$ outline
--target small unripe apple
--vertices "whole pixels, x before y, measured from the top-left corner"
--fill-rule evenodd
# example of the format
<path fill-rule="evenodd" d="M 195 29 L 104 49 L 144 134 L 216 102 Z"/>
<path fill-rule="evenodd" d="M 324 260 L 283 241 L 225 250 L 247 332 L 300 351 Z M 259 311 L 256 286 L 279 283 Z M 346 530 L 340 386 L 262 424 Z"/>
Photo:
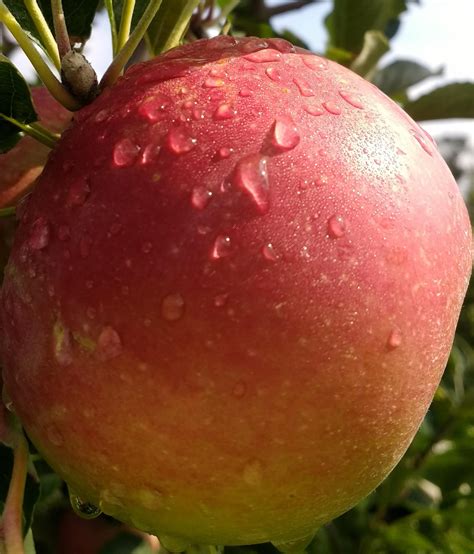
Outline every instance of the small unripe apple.
<path fill-rule="evenodd" d="M 175 549 L 187 543 L 239 545 L 267 541 L 290 543 L 308 536 L 319 526 L 350 508 L 381 482 L 405 452 L 425 414 L 444 369 L 471 270 L 471 229 L 460 190 L 429 136 L 396 105 L 371 84 L 342 67 L 281 40 L 218 38 L 186 45 L 130 69 L 120 81 L 79 112 L 53 152 L 23 213 L 6 274 L 2 294 L 4 379 L 12 401 L 32 441 L 78 496 L 117 518 L 152 533 L 169 537 Z"/>

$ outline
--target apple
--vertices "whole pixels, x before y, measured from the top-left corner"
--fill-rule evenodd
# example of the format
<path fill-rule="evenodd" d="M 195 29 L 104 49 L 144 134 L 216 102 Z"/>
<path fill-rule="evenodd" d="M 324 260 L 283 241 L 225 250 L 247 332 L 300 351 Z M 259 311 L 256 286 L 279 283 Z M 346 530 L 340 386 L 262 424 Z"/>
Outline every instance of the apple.
<path fill-rule="evenodd" d="M 429 136 L 380 90 L 348 70 L 279 39 L 219 37 L 182 46 L 148 62 L 132 66 L 119 81 L 78 113 L 49 159 L 22 214 L 2 291 L 4 379 L 12 402 L 34 444 L 79 497 L 120 520 L 161 537 L 170 550 L 183 549 L 187 543 L 234 545 L 272 541 L 283 549 L 303 543 L 318 527 L 356 504 L 385 478 L 405 451 L 423 419 L 445 367 L 471 270 L 471 228 L 460 190 Z"/>

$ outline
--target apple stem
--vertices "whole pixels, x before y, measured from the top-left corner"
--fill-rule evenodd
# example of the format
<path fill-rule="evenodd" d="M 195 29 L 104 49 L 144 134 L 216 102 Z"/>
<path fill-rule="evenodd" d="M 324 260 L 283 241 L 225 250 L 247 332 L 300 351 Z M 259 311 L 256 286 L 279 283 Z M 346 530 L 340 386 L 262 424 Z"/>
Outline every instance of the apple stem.
<path fill-rule="evenodd" d="M 60 70 L 61 65 L 58 48 L 55 39 L 43 14 L 38 5 L 37 0 L 24 0 L 25 5 L 31 17 L 40 36 L 47 53 L 57 69 Z"/>
<path fill-rule="evenodd" d="M 0 117 L 1 118 L 16 126 L 22 131 L 33 138 L 50 148 L 54 148 L 60 136 L 51 132 L 40 124 L 36 122 L 35 123 L 27 124 L 22 123 L 17 120 L 3 114 Z"/>
<path fill-rule="evenodd" d="M 119 50 L 123 48 L 129 38 L 130 34 L 132 19 L 135 7 L 135 0 L 125 0 L 123 5 L 120 23 L 120 28 L 118 33 L 117 42 L 117 49 Z"/>
<path fill-rule="evenodd" d="M 110 25 L 113 53 L 114 57 L 116 55 L 118 50 L 117 46 L 118 42 L 116 22 L 115 18 L 115 14 L 113 6 L 113 0 L 105 0 L 104 4 L 106 8 Z"/>
<path fill-rule="evenodd" d="M 43 59 L 33 43 L 3 2 L 0 1 L 0 22 L 4 24 L 11 33 L 30 61 L 44 84 L 55 99 L 68 109 L 72 111 L 79 109 L 81 106 L 71 94 L 67 91 L 56 77 Z"/>
<path fill-rule="evenodd" d="M 0 524 L 0 546 L 6 554 L 24 554 L 25 551 L 23 538 L 22 527 L 23 500 L 27 473 L 28 455 L 28 446 L 25 437 L 21 431 L 15 431 L 14 458 L 13 469 L 8 491 Z"/>
<path fill-rule="evenodd" d="M 100 83 L 100 88 L 102 89 L 112 85 L 120 75 L 123 69 L 145 34 L 151 22 L 155 16 L 163 0 L 154 0 L 149 3 L 138 23 L 133 31 L 124 45 L 119 51 L 105 73 Z"/>
<path fill-rule="evenodd" d="M 62 4 L 62 0 L 51 0 L 51 7 L 56 38 L 60 56 L 61 59 L 71 51 L 71 45 Z"/>

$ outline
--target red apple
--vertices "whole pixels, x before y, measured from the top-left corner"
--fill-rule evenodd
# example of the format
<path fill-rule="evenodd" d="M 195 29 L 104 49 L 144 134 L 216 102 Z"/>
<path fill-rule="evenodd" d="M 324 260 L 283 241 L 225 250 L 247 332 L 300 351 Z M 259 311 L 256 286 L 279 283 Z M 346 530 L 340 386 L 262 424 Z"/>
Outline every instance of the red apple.
<path fill-rule="evenodd" d="M 2 294 L 4 379 L 15 407 L 38 450 L 78 494 L 105 512 L 149 532 L 174 538 L 174 549 L 189 542 L 235 545 L 272 540 L 277 543 L 300 539 L 360 501 L 390 472 L 410 443 L 430 403 L 446 363 L 471 269 L 471 228 L 459 189 L 429 136 L 396 105 L 373 86 L 346 69 L 279 40 L 219 38 L 183 46 L 149 62 L 132 67 L 120 81 L 79 113 L 49 160 L 25 210 L 6 273 Z"/>

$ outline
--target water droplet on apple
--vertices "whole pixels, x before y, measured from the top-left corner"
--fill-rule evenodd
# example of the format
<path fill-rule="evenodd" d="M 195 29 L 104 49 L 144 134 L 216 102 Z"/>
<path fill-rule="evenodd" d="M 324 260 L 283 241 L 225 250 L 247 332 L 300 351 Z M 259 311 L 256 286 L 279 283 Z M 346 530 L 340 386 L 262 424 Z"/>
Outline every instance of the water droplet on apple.
<path fill-rule="evenodd" d="M 190 135 L 189 131 L 182 127 L 172 127 L 168 133 L 167 139 L 167 143 L 171 151 L 176 154 L 182 154 L 186 153 L 190 151 L 196 146 L 197 140 Z"/>
<path fill-rule="evenodd" d="M 257 459 L 251 460 L 245 465 L 242 476 L 245 483 L 252 486 L 257 486 L 261 484 L 263 476 L 263 469 L 261 461 Z"/>
<path fill-rule="evenodd" d="M 29 246 L 34 250 L 41 250 L 47 247 L 49 243 L 50 239 L 50 227 L 48 222 L 45 217 L 38 217 L 31 226 L 31 230 L 28 242 Z"/>
<path fill-rule="evenodd" d="M 220 159 L 225 159 L 229 158 L 233 151 L 233 148 L 223 147 L 218 150 L 217 154 Z"/>
<path fill-rule="evenodd" d="M 315 185 L 320 186 L 326 185 L 328 182 L 328 177 L 325 175 L 321 175 L 317 177 L 316 176 L 314 183 L 315 181 Z"/>
<path fill-rule="evenodd" d="M 71 364 L 73 360 L 73 355 L 72 334 L 59 320 L 54 324 L 53 331 L 53 350 L 55 358 L 60 366 L 67 366 Z"/>
<path fill-rule="evenodd" d="M 84 179 L 78 179 L 70 186 L 67 197 L 66 202 L 66 207 L 79 206 L 84 204 L 90 194 L 90 187 L 88 182 Z"/>
<path fill-rule="evenodd" d="M 393 350 L 397 348 L 401 345 L 402 341 L 402 335 L 400 330 L 395 328 L 390 333 L 387 340 L 387 346 L 389 350 Z"/>
<path fill-rule="evenodd" d="M 345 91 L 340 91 L 339 93 L 342 98 L 349 104 L 354 107 L 359 109 L 363 109 L 363 104 L 359 96 L 353 93 Z"/>
<path fill-rule="evenodd" d="M 431 156 L 433 155 L 433 151 L 432 147 L 427 140 L 422 134 L 412 130 L 411 133 L 425 152 Z"/>
<path fill-rule="evenodd" d="M 96 315 L 96 311 L 95 308 L 91 307 L 88 307 L 86 310 L 86 314 L 88 318 L 92 320 L 95 319 Z"/>
<path fill-rule="evenodd" d="M 240 45 L 240 50 L 243 52 L 249 53 L 268 48 L 269 44 L 267 41 L 261 38 L 252 37 L 242 41 Z"/>
<path fill-rule="evenodd" d="M 205 81 L 204 83 L 204 87 L 209 88 L 219 88 L 225 85 L 225 80 L 219 77 L 209 76 Z"/>
<path fill-rule="evenodd" d="M 222 293 L 224 294 L 220 294 L 214 297 L 214 305 L 217 307 L 222 307 L 227 303 L 229 296 L 229 294 L 227 293 Z"/>
<path fill-rule="evenodd" d="M 303 62 L 309 69 L 318 71 L 319 70 L 324 70 L 328 68 L 328 64 L 327 60 L 318 56 L 312 55 L 303 55 L 301 58 Z"/>
<path fill-rule="evenodd" d="M 69 489 L 69 497 L 72 509 L 78 516 L 84 519 L 93 519 L 97 517 L 102 513 L 99 507 L 96 506 L 92 503 L 82 498 L 71 489 Z"/>
<path fill-rule="evenodd" d="M 141 104 L 138 109 L 138 113 L 143 117 L 147 119 L 151 122 L 156 122 L 163 118 L 168 107 L 170 106 L 171 102 L 170 98 L 163 95 L 155 95 L 144 100 Z"/>
<path fill-rule="evenodd" d="M 304 80 L 300 78 L 297 77 L 293 79 L 293 81 L 298 89 L 300 94 L 305 97 L 310 97 L 314 96 L 314 92 L 310 85 Z"/>
<path fill-rule="evenodd" d="M 209 203 L 212 197 L 213 193 L 203 186 L 197 186 L 193 188 L 191 196 L 191 203 L 193 207 L 199 210 L 203 210 Z"/>
<path fill-rule="evenodd" d="M 274 124 L 272 140 L 273 145 L 278 149 L 284 151 L 290 150 L 296 147 L 300 141 L 300 136 L 296 126 L 292 119 L 288 116 L 283 116 L 276 119 Z"/>
<path fill-rule="evenodd" d="M 278 260 L 278 256 L 272 244 L 273 243 L 268 243 L 263 246 L 262 250 L 262 254 L 265 259 L 269 261 L 276 261 Z"/>
<path fill-rule="evenodd" d="M 327 225 L 327 230 L 329 237 L 334 238 L 340 238 L 344 236 L 346 232 L 346 227 L 344 219 L 339 215 L 334 215 L 329 218 Z"/>
<path fill-rule="evenodd" d="M 318 106 L 313 106 L 309 105 L 304 107 L 304 110 L 310 115 L 315 116 L 319 116 L 324 115 L 325 111 L 322 107 Z"/>
<path fill-rule="evenodd" d="M 107 326 L 102 329 L 99 335 L 97 342 L 97 347 L 96 351 L 98 358 L 102 361 L 108 361 L 118 356 L 122 353 L 123 347 L 121 339 L 117 331 L 112 326 Z"/>
<path fill-rule="evenodd" d="M 100 123 L 106 120 L 108 116 L 108 110 L 102 109 L 95 115 L 94 120 L 99 123 Z"/>
<path fill-rule="evenodd" d="M 332 101 L 326 101 L 328 102 L 323 102 L 322 105 L 328 113 L 330 113 L 334 115 L 340 115 L 342 112 L 341 108 L 334 102 Z"/>
<path fill-rule="evenodd" d="M 239 96 L 246 98 L 252 96 L 252 94 L 253 94 L 251 90 L 247 88 L 242 88 L 239 92 Z"/>
<path fill-rule="evenodd" d="M 297 52 L 295 46 L 285 39 L 279 38 L 272 38 L 267 40 L 270 46 L 278 50 L 279 52 L 284 53 L 293 53 Z"/>
<path fill-rule="evenodd" d="M 267 159 L 259 154 L 252 154 L 241 159 L 236 166 L 234 176 L 234 181 L 235 185 L 248 195 L 255 205 L 259 212 L 263 214 L 267 212 L 269 208 L 269 185 L 267 167 Z"/>
<path fill-rule="evenodd" d="M 266 68 L 265 72 L 268 77 L 274 82 L 278 82 L 282 80 L 282 75 L 280 71 L 275 67 L 274 66 Z"/>
<path fill-rule="evenodd" d="M 274 49 L 270 48 L 265 48 L 249 54 L 243 57 L 247 60 L 256 63 L 264 63 L 277 62 L 281 60 L 281 53 Z"/>
<path fill-rule="evenodd" d="M 157 144 L 149 143 L 143 148 L 140 159 L 140 165 L 146 165 L 154 161 L 158 156 L 161 150 L 161 146 Z"/>
<path fill-rule="evenodd" d="M 307 547 L 312 541 L 315 535 L 314 532 L 313 534 L 297 539 L 291 541 L 281 542 L 272 542 L 272 545 L 281 552 L 287 554 L 297 554 L 305 551 Z"/>
<path fill-rule="evenodd" d="M 168 321 L 176 321 L 182 318 L 184 313 L 185 307 L 185 303 L 183 297 L 178 293 L 169 294 L 163 298 L 161 306 L 161 313 L 163 318 Z"/>
<path fill-rule="evenodd" d="M 138 145 L 128 138 L 125 138 L 118 141 L 115 145 L 113 152 L 113 158 L 114 164 L 118 167 L 127 167 L 133 165 L 137 158 L 140 150 L 140 148 Z"/>
<path fill-rule="evenodd" d="M 232 254 L 233 247 L 232 242 L 230 237 L 225 235 L 218 235 L 215 240 L 212 248 L 211 255 L 210 254 L 211 259 L 216 260 L 221 258 L 226 257 Z"/>
<path fill-rule="evenodd" d="M 246 392 L 247 388 L 246 384 L 242 381 L 238 381 L 234 386 L 232 390 L 233 397 L 240 398 L 244 397 Z"/>
<path fill-rule="evenodd" d="M 144 254 L 146 254 L 150 253 L 153 247 L 152 243 L 150 242 L 146 242 L 142 245 L 141 250 Z"/>
<path fill-rule="evenodd" d="M 157 538 L 159 538 L 160 544 L 167 550 L 171 552 L 185 552 L 189 545 L 189 541 L 185 539 L 178 537 L 174 537 L 165 535 L 161 535 Z"/>
<path fill-rule="evenodd" d="M 236 114 L 236 111 L 231 105 L 227 104 L 221 104 L 216 110 L 213 115 L 214 120 L 224 120 L 233 118 Z"/>

